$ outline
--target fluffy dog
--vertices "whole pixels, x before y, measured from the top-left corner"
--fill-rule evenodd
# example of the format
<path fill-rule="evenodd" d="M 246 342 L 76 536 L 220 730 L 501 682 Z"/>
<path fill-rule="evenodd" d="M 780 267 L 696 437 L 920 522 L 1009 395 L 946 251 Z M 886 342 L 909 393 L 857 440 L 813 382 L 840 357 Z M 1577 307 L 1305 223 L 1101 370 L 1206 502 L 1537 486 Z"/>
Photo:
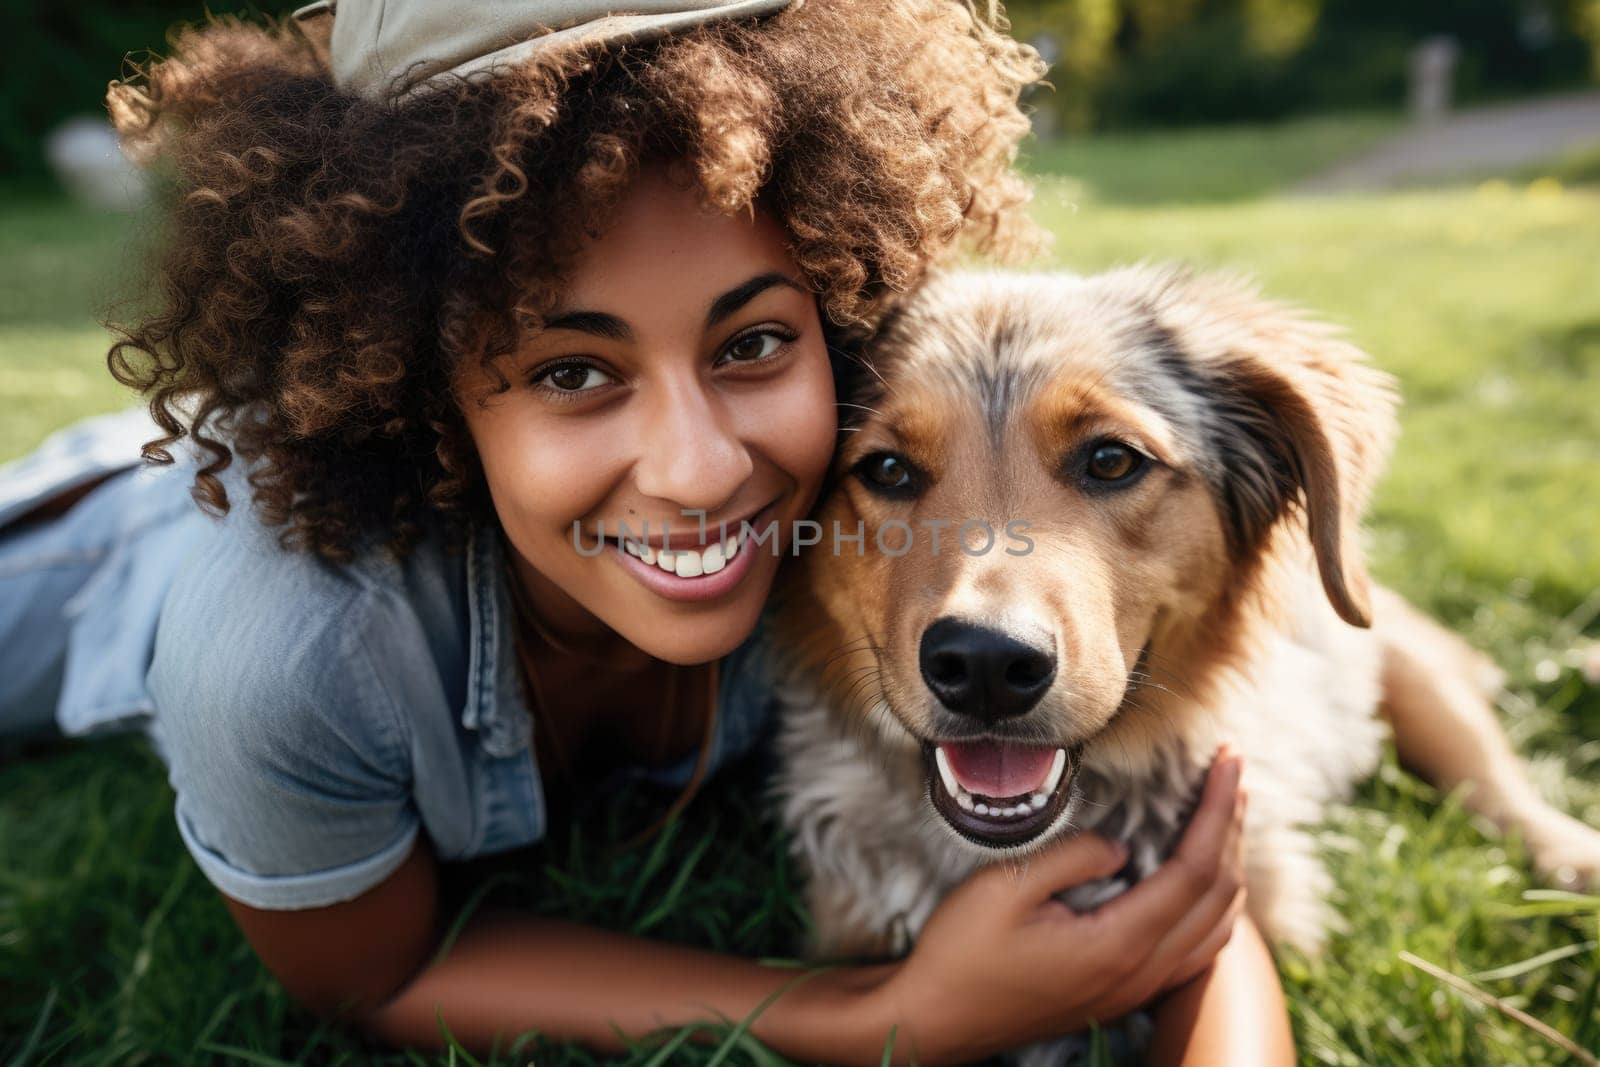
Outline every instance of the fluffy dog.
<path fill-rule="evenodd" d="M 892 955 L 907 947 L 941 895 L 979 866 L 1085 828 L 1128 842 L 1131 860 L 1115 878 L 1078 887 L 1067 903 L 1088 909 L 1152 871 L 1177 843 L 1216 744 L 1225 738 L 1246 755 L 1248 909 L 1267 937 L 1315 953 L 1330 927 L 1329 880 L 1305 828 L 1377 766 L 1389 719 L 1399 726 L 1401 754 L 1447 785 L 1470 781 L 1469 804 L 1522 831 L 1542 869 L 1579 883 L 1600 869 L 1600 835 L 1543 804 L 1526 783 L 1486 704 L 1500 679 L 1487 660 L 1366 577 L 1359 520 L 1396 436 L 1394 383 L 1333 330 L 1228 278 L 1141 266 L 1100 275 L 952 273 L 931 280 L 884 324 L 868 355 L 875 372 L 863 394 L 847 398 L 846 436 L 818 513 L 823 538 L 783 576 L 775 643 L 787 661 L 779 793 L 794 846 L 807 872 L 818 956 Z"/>

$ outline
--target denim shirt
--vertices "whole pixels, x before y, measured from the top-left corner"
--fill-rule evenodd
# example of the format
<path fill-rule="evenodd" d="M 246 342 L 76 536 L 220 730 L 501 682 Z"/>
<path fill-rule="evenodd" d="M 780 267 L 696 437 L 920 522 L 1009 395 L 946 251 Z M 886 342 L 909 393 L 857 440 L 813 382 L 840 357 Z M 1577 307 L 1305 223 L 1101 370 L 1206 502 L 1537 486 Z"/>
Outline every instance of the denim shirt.
<path fill-rule="evenodd" d="M 260 909 L 309 908 L 354 898 L 390 875 L 424 831 L 441 861 L 460 860 L 537 842 L 546 830 L 545 806 L 513 649 L 510 592 L 498 529 L 479 527 L 459 554 L 430 537 L 402 560 L 374 551 L 343 565 L 279 548 L 276 529 L 262 526 L 251 504 L 241 461 L 221 474 L 233 507 L 221 520 L 205 514 L 190 498 L 194 457 L 177 447 L 174 467 L 139 467 L 139 444 L 159 433 L 142 407 L 76 423 L 0 471 L 0 632 L 14 663 L 32 667 L 63 645 L 54 721 L 70 736 L 142 727 L 167 765 L 180 836 L 206 876 L 221 892 Z M 718 663 L 718 714 L 709 757 L 712 769 L 750 748 L 773 715 L 772 670 L 765 615 L 753 633 Z M 3 525 L 50 495 L 109 471 L 120 471 L 59 518 L 6 531 Z M 20 670 L 0 674 L 0 732 L 22 717 Z M 81 587 L 59 609 L 37 590 L 64 568 L 82 573 Z M 685 783 L 698 754 L 672 767 L 631 773 L 665 785 Z"/>

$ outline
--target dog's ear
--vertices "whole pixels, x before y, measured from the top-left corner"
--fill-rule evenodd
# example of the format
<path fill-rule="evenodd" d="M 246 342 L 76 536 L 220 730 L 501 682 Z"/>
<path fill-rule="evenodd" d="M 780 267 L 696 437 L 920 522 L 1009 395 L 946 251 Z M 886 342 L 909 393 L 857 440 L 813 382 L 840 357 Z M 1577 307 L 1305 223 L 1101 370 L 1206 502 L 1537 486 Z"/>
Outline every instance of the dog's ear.
<path fill-rule="evenodd" d="M 1355 627 L 1370 627 L 1370 592 L 1360 539 L 1360 520 L 1396 435 L 1394 379 L 1371 366 L 1362 351 L 1340 338 L 1332 327 L 1260 297 L 1253 286 L 1236 278 L 1160 272 L 1144 303 L 1160 359 L 1194 400 L 1191 409 L 1210 468 L 1206 475 L 1223 507 L 1231 545 L 1240 555 L 1257 552 L 1274 526 L 1290 512 L 1302 511 L 1325 593 L 1340 617 Z"/>

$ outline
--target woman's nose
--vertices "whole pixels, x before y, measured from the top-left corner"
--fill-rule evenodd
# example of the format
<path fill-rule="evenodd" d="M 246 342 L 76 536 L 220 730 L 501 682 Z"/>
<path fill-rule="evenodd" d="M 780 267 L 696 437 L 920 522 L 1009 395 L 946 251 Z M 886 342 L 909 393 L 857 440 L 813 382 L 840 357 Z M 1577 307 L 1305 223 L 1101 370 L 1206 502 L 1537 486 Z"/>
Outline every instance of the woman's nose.
<path fill-rule="evenodd" d="M 648 406 L 635 460 L 635 481 L 638 491 L 646 496 L 674 503 L 682 509 L 701 509 L 711 514 L 731 499 L 753 470 L 753 461 L 730 412 L 707 384 L 684 375 L 659 385 L 655 402 Z"/>

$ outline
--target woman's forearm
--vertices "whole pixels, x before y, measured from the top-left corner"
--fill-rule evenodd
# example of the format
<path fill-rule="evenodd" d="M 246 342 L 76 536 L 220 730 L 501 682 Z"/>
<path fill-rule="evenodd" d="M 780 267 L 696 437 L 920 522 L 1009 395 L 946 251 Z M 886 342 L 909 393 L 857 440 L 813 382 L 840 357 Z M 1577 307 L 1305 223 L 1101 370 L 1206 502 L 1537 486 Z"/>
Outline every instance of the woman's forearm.
<path fill-rule="evenodd" d="M 1256 926 L 1247 916 L 1239 919 L 1231 939 L 1206 971 L 1161 999 L 1155 1011 L 1155 1034 L 1146 1058 L 1149 1064 L 1174 1066 L 1226 1064 L 1242 1067 L 1292 1067 L 1296 1058 L 1285 999 L 1271 953 Z"/>
<path fill-rule="evenodd" d="M 751 1033 L 770 1046 L 798 1060 L 879 1064 L 894 1016 L 881 989 L 895 964 L 803 970 L 776 966 L 573 924 L 515 915 L 484 915 L 464 928 L 446 957 L 421 970 L 400 992 L 363 1020 L 378 1037 L 396 1044 L 433 1048 L 444 1043 L 439 1019 L 466 1048 L 488 1050 L 498 1037 L 502 1047 L 520 1033 L 535 1029 L 545 1036 L 614 1052 L 625 1048 L 617 1031 L 632 1038 L 694 1022 L 742 1021 L 778 993 L 752 1024 Z"/>

